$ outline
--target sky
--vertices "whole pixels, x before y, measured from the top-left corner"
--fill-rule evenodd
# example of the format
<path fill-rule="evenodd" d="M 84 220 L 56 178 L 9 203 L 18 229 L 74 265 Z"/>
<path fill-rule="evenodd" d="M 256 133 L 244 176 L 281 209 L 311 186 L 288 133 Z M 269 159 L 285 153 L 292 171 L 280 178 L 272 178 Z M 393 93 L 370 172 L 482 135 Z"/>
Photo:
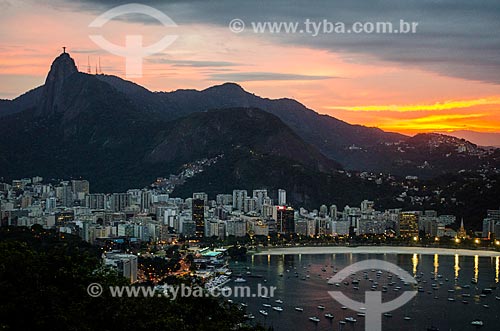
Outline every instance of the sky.
<path fill-rule="evenodd" d="M 127 78 L 154 91 L 169 91 L 179 89 L 202 89 L 228 81 L 237 83 L 250 92 L 269 98 L 293 98 L 320 113 L 330 115 L 351 123 L 379 127 L 385 130 L 403 133 L 469 131 L 483 132 L 483 139 L 492 139 L 492 145 L 500 145 L 500 135 L 487 134 L 500 132 L 500 9 L 499 1 L 378 0 L 370 1 L 344 0 L 322 1 L 256 1 L 154 0 L 138 2 L 158 10 L 171 20 L 169 26 L 143 14 L 129 14 L 115 17 L 101 27 L 89 27 L 90 23 L 106 11 L 128 2 L 113 0 L 102 1 L 84 0 L 0 0 L 0 98 L 11 99 L 43 83 L 52 61 L 66 47 L 81 71 L 87 72 L 89 61 L 92 73 L 100 59 L 102 73 L 126 77 L 124 56 L 112 54 L 95 43 L 89 36 L 101 35 L 111 43 L 124 47 L 128 36 L 141 34 L 143 45 L 152 45 L 166 36 L 176 36 L 175 40 L 165 49 L 142 58 L 142 77 Z M 394 29 L 400 28 L 400 21 L 417 23 L 414 33 L 345 33 L 328 31 L 328 23 L 351 30 L 355 22 L 373 24 L 390 21 Z M 296 24 L 296 31 L 255 31 L 253 26 L 267 24 Z"/>

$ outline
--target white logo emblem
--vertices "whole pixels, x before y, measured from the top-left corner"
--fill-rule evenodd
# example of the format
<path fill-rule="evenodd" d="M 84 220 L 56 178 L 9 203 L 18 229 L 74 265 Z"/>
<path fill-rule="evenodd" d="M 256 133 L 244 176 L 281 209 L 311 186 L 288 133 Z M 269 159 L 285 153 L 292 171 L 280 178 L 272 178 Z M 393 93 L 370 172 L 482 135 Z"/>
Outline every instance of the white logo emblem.
<path fill-rule="evenodd" d="M 382 331 L 382 315 L 383 313 L 392 311 L 408 303 L 417 293 L 417 291 L 406 291 L 399 297 L 391 301 L 383 303 L 381 291 L 369 291 L 365 292 L 365 303 L 361 302 L 355 301 L 345 295 L 339 291 L 329 291 L 330 296 L 343 305 L 350 309 L 358 312 L 365 311 L 365 331 Z M 340 271 L 328 281 L 331 284 L 339 283 L 352 274 L 363 270 L 378 269 L 388 271 L 395 275 L 399 276 L 404 282 L 416 284 L 417 282 L 410 274 L 394 264 L 380 260 L 365 260 L 351 265 L 345 268 Z"/>
<path fill-rule="evenodd" d="M 137 77 L 142 77 L 142 65 L 143 57 L 161 52 L 177 39 L 178 35 L 167 35 L 154 44 L 143 47 L 142 42 L 143 42 L 142 35 L 126 35 L 125 47 L 110 43 L 101 35 L 88 35 L 91 40 L 103 49 L 115 55 L 125 57 L 126 61 L 126 78 Z M 132 3 L 115 7 L 103 13 L 90 23 L 88 27 L 101 27 L 115 17 L 128 14 L 143 14 L 154 18 L 160 22 L 164 27 L 177 27 L 174 21 L 164 13 L 154 8 L 145 5 Z"/>

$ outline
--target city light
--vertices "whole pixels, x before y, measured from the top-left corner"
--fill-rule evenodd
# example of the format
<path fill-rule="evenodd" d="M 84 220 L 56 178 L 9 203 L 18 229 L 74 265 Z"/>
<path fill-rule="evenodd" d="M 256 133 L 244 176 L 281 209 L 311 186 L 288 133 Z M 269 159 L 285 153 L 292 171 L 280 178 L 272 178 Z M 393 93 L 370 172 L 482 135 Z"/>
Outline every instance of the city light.
<path fill-rule="evenodd" d="M 476 244 L 479 244 L 480 243 L 480 239 L 476 238 L 475 241 Z"/>
<path fill-rule="evenodd" d="M 460 243 L 460 239 L 459 238 L 455 238 L 455 243 L 459 244 Z"/>

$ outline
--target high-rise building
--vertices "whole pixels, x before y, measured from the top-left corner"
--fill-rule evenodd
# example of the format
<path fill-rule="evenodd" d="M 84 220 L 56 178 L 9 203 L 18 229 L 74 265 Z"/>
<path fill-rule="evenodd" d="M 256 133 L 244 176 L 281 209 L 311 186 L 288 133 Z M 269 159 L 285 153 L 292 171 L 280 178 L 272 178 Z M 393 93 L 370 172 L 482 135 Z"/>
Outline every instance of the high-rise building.
<path fill-rule="evenodd" d="M 415 212 L 402 212 L 400 217 L 399 228 L 399 233 L 401 237 L 409 238 L 418 237 L 419 233 L 418 218 L 418 214 Z"/>
<path fill-rule="evenodd" d="M 216 197 L 216 201 L 217 205 L 232 205 L 232 195 L 228 194 L 218 194 Z"/>
<path fill-rule="evenodd" d="M 54 197 L 50 197 L 46 199 L 45 209 L 46 211 L 51 212 L 55 210 L 56 206 L 56 198 Z"/>
<path fill-rule="evenodd" d="M 262 207 L 264 204 L 265 200 L 268 196 L 267 190 L 265 189 L 261 189 L 257 190 L 253 190 L 253 198 L 256 199 L 256 209 L 259 213 L 260 212 L 262 211 Z"/>
<path fill-rule="evenodd" d="M 63 183 L 62 187 L 61 188 L 61 205 L 65 207 L 72 207 L 73 205 L 73 194 L 71 186 L 68 185 L 68 183 Z"/>
<path fill-rule="evenodd" d="M 329 216 L 335 221 L 337 218 L 337 214 L 338 210 L 336 205 L 334 204 L 330 206 L 330 212 Z"/>
<path fill-rule="evenodd" d="M 227 236 L 244 237 L 246 234 L 246 222 L 238 219 L 239 220 L 227 220 L 226 223 L 226 232 Z"/>
<path fill-rule="evenodd" d="M 245 190 L 233 190 L 233 202 L 232 200 L 233 205 L 233 209 L 240 210 L 238 211 L 243 211 L 244 209 L 244 204 L 245 200 L 247 197 L 247 191 Z"/>
<path fill-rule="evenodd" d="M 258 211 L 258 203 L 256 198 L 252 198 L 248 197 L 244 199 L 244 206 L 243 211 L 246 213 L 257 211 Z"/>
<path fill-rule="evenodd" d="M 204 236 L 205 232 L 205 201 L 202 199 L 193 199 L 192 202 L 192 221 L 195 223 L 196 227 L 196 236 L 200 238 Z"/>
<path fill-rule="evenodd" d="M 91 209 L 98 210 L 104 210 L 105 208 L 105 195 L 101 193 L 96 193 L 94 194 L 88 194 L 86 197 L 86 201 L 85 206 Z"/>
<path fill-rule="evenodd" d="M 494 220 L 496 222 L 500 222 L 500 209 L 496 210 L 487 210 L 487 218 Z"/>
<path fill-rule="evenodd" d="M 189 238 L 195 237 L 196 235 L 196 223 L 191 220 L 187 219 L 183 219 L 181 222 L 182 227 L 180 231 L 183 235 Z"/>
<path fill-rule="evenodd" d="M 130 206 L 130 195 L 127 193 L 113 193 L 111 199 L 111 207 L 114 212 L 124 211 L 126 208 Z"/>
<path fill-rule="evenodd" d="M 286 190 L 282 189 L 279 189 L 278 192 L 278 205 L 283 206 L 285 206 L 287 203 L 286 194 Z"/>
<path fill-rule="evenodd" d="M 328 211 L 328 207 L 325 205 L 321 205 L 319 211 L 319 217 L 322 217 L 323 218 L 327 216 Z"/>
<path fill-rule="evenodd" d="M 495 234 L 495 226 L 497 222 L 493 219 L 489 218 L 485 218 L 483 221 L 482 237 L 487 238 L 491 238 L 493 234 L 494 236 Z"/>
<path fill-rule="evenodd" d="M 113 267 L 117 270 L 118 274 L 128 279 L 132 283 L 137 282 L 137 272 L 138 268 L 137 263 L 137 256 L 130 254 L 111 253 L 107 253 L 105 257 L 105 264 Z"/>
<path fill-rule="evenodd" d="M 142 190 L 140 194 L 140 205 L 141 211 L 149 211 L 150 207 L 152 203 L 152 195 L 151 191 L 147 190 Z"/>
<path fill-rule="evenodd" d="M 276 207 L 273 213 L 273 219 L 276 221 L 278 233 L 284 234 L 288 234 L 295 233 L 295 228 L 294 209 L 290 207 L 282 206 L 276 206 Z"/>

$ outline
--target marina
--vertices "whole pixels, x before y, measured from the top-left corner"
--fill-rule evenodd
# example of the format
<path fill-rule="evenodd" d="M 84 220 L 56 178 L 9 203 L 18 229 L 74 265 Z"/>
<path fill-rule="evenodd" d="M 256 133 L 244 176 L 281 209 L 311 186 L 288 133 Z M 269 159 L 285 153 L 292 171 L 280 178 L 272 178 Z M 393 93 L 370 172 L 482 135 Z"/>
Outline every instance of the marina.
<path fill-rule="evenodd" d="M 247 312 L 258 315 L 249 323 L 257 323 L 283 331 L 292 329 L 311 330 L 363 330 L 367 308 L 363 306 L 365 291 L 381 291 L 385 301 L 395 299 L 406 291 L 414 291 L 418 294 L 406 305 L 393 311 L 382 313 L 383 330 L 400 330 L 403 325 L 405 330 L 473 330 L 480 327 L 484 330 L 494 330 L 500 313 L 499 267 L 500 262 L 498 257 L 489 257 L 448 255 L 388 254 L 342 254 L 284 255 L 262 255 L 250 256 L 246 262 L 230 263 L 234 275 L 246 270 L 262 278 L 248 278 L 245 284 L 253 288 L 265 280 L 268 285 L 276 286 L 277 290 L 274 297 L 262 297 L 233 300 L 244 302 L 248 305 Z M 415 278 L 416 284 L 411 284 L 399 276 L 388 271 L 376 269 L 353 273 L 340 283 L 328 283 L 329 279 L 345 267 L 358 261 L 367 259 L 379 259 L 396 264 L 408 272 Z M 327 293 L 332 290 L 341 291 L 354 300 L 361 303 L 356 312 L 336 302 Z"/>

